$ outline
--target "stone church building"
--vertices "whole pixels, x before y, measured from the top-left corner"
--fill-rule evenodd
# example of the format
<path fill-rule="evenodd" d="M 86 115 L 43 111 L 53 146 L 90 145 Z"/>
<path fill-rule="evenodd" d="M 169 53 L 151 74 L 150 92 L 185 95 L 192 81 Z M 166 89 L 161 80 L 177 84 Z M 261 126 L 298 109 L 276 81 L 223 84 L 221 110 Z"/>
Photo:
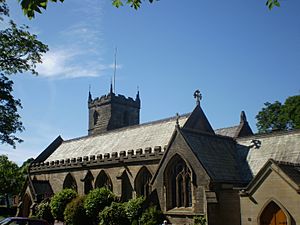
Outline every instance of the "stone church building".
<path fill-rule="evenodd" d="M 93 99 L 89 92 L 88 104 L 89 116 L 88 135 L 70 140 L 64 140 L 59 136 L 34 160 L 29 169 L 29 178 L 23 192 L 19 215 L 28 215 L 33 205 L 65 188 L 74 188 L 81 196 L 98 187 L 107 187 L 124 201 L 143 195 L 160 208 L 170 223 L 174 225 L 184 225 L 193 224 L 194 215 L 205 215 L 209 225 L 300 225 L 300 130 L 257 135 L 253 134 L 244 112 L 241 113 L 239 125 L 215 130 L 211 126 L 200 105 L 201 94 L 195 91 L 196 106 L 191 113 L 142 124 L 139 123 L 141 101 L 138 92 L 135 99 L 116 94 L 111 90 L 107 95 Z"/>

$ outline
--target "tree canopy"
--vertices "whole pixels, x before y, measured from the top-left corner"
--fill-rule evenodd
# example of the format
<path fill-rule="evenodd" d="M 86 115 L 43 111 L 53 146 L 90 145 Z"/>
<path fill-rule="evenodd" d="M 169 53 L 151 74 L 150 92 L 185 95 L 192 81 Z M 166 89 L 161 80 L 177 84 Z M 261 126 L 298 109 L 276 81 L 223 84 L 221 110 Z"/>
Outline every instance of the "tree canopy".
<path fill-rule="evenodd" d="M 280 103 L 278 100 L 273 103 L 265 102 L 264 106 L 260 112 L 256 115 L 258 132 L 261 133 L 266 133 L 271 132 L 277 130 L 283 130 L 300 129 L 300 95 L 295 95 L 297 96 L 292 96 L 287 98 L 284 104 Z"/>
<path fill-rule="evenodd" d="M 30 33 L 27 26 L 18 26 L 10 19 L 5 29 L 0 30 L 0 142 L 8 144 L 14 147 L 16 146 L 16 142 L 21 142 L 22 140 L 14 135 L 16 132 L 20 132 L 24 130 L 23 124 L 20 120 L 21 118 L 18 112 L 18 109 L 22 108 L 20 99 L 15 99 L 12 93 L 13 91 L 13 81 L 8 77 L 13 74 L 29 72 L 36 75 L 37 73 L 35 69 L 37 63 L 41 63 L 42 54 L 48 50 L 48 46 L 37 40 L 37 36 Z M 9 10 L 5 1 L 6 0 L 0 0 L 0 21 L 3 22 L 4 18 L 9 18 Z"/>
<path fill-rule="evenodd" d="M 25 179 L 24 175 L 20 169 L 19 168 L 17 164 L 9 160 L 7 156 L 3 155 L 0 155 L 0 195 L 5 196 L 7 197 L 13 195 L 15 195 L 19 193 Z M 9 204 L 8 202 L 8 198 L 7 199 L 7 205 Z"/>
<path fill-rule="evenodd" d="M 29 18 L 34 18 L 37 11 L 37 13 L 41 13 L 43 12 L 41 11 L 46 9 L 49 1 L 52 2 L 64 2 L 64 0 L 18 0 L 20 4 L 25 15 Z M 125 5 L 128 5 L 133 8 L 137 10 L 141 7 L 142 1 L 140 0 L 112 0 L 112 5 L 118 8 Z M 266 1 L 266 5 L 270 10 L 275 7 L 273 6 L 279 7 L 280 5 L 279 0 L 268 0 Z M 147 0 L 151 3 L 155 2 L 153 1 L 155 0 Z"/>

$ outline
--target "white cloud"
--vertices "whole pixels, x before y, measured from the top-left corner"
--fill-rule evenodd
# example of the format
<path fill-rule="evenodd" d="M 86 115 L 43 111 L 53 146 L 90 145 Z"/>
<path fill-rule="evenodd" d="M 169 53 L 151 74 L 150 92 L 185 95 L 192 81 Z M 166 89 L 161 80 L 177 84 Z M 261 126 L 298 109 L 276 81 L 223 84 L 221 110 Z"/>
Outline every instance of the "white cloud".
<path fill-rule="evenodd" d="M 85 54 L 85 52 L 79 50 L 65 49 L 63 50 L 51 50 L 43 56 L 42 63 L 37 66 L 37 70 L 40 75 L 48 78 L 65 79 L 83 77 L 93 77 L 100 76 L 104 73 L 102 72 L 110 67 L 109 66 L 94 62 L 90 62 L 87 60 L 81 60 Z"/>
<path fill-rule="evenodd" d="M 68 25 L 68 27 L 63 27 L 58 33 L 58 40 L 60 40 L 59 44 L 52 48 L 50 43 L 50 51 L 46 53 L 42 59 L 43 63 L 37 66 L 37 70 L 40 76 L 53 79 L 69 79 L 81 77 L 95 77 L 103 75 L 105 70 L 112 70 L 111 66 L 102 63 L 102 55 L 104 47 L 103 47 L 101 22 L 103 13 L 103 3 L 98 3 L 102 1 L 88 0 L 84 2 L 78 0 L 74 2 L 77 6 L 73 9 L 78 18 L 82 18 L 82 20 L 77 19 L 73 21 L 79 21 Z M 84 5 L 88 4 L 88 7 L 82 7 Z"/>

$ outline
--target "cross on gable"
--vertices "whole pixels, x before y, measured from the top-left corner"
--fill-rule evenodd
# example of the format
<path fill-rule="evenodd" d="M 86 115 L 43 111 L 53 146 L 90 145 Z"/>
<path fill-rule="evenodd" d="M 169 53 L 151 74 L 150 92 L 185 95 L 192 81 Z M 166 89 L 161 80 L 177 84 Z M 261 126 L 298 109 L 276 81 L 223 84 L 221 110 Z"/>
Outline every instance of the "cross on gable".
<path fill-rule="evenodd" d="M 196 100 L 196 104 L 199 105 L 200 105 L 200 100 L 202 99 L 202 95 L 199 90 L 198 88 L 194 93 L 194 97 Z"/>

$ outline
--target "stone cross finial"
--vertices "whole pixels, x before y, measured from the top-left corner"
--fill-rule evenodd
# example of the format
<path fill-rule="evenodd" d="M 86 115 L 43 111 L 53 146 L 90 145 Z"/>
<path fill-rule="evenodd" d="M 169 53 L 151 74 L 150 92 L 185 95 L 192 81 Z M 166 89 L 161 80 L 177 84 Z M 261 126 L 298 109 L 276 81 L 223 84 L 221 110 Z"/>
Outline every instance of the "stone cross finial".
<path fill-rule="evenodd" d="M 199 90 L 198 88 L 194 93 L 194 97 L 196 100 L 196 104 L 199 105 L 200 105 L 200 100 L 202 99 L 202 95 Z"/>
<path fill-rule="evenodd" d="M 176 113 L 176 126 L 179 127 L 179 120 L 180 116 L 179 113 Z"/>

